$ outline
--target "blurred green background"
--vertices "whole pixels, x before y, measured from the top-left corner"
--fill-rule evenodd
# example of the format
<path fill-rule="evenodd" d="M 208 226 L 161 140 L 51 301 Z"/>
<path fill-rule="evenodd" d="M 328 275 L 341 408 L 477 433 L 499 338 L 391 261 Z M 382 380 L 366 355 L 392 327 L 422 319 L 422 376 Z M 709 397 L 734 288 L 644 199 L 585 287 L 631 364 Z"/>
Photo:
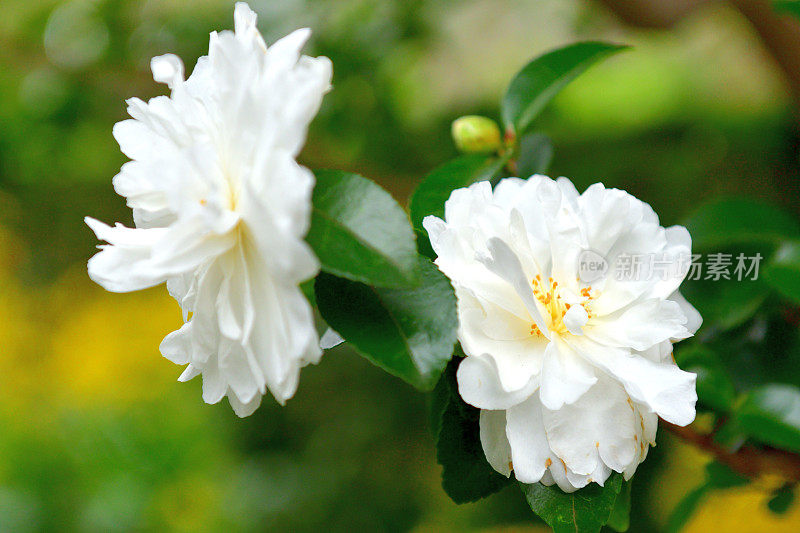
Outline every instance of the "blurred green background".
<path fill-rule="evenodd" d="M 81 220 L 84 215 L 131 224 L 131 216 L 109 181 L 124 161 L 110 133 L 113 123 L 126 117 L 124 99 L 164 94 L 149 74 L 149 58 L 169 51 L 181 55 L 189 68 L 206 50 L 210 30 L 232 28 L 232 1 L 3 0 L 0 16 L 0 531 L 542 531 L 515 486 L 477 504 L 455 506 L 443 492 L 427 422 L 426 398 L 343 348 L 330 351 L 318 366 L 304 369 L 298 394 L 282 409 L 269 398 L 255 415 L 240 421 L 225 402 L 212 407 L 201 402 L 199 380 L 178 385 L 179 369 L 158 355 L 160 338 L 180 324 L 179 309 L 162 288 L 126 295 L 107 294 L 88 280 L 84 269 L 97 241 Z M 737 12 L 722 5 L 709 5 L 668 31 L 628 29 L 596 2 L 572 0 L 373 1 L 365 0 L 252 0 L 268 43 L 297 27 L 308 26 L 316 32 L 306 53 L 329 56 L 334 62 L 334 86 L 314 124 L 302 160 L 309 166 L 355 170 L 382 183 L 402 202 L 426 171 L 456 154 L 448 135 L 451 120 L 466 113 L 497 115 L 499 97 L 513 74 L 531 57 L 553 47 L 588 38 L 630 43 L 636 48 L 596 67 L 561 94 L 538 123 L 557 146 L 551 174 L 571 176 L 580 189 L 596 181 L 623 188 L 653 205 L 665 224 L 678 223 L 697 203 L 729 192 L 767 199 L 798 214 L 798 130 L 785 83 L 753 31 Z M 632 531 L 659 531 L 679 497 L 701 480 L 706 457 L 661 434 L 659 444 L 635 477 Z M 713 494 L 690 523 L 689 531 L 799 531 L 800 506 L 781 518 L 766 512 L 766 490 L 758 484 Z"/>

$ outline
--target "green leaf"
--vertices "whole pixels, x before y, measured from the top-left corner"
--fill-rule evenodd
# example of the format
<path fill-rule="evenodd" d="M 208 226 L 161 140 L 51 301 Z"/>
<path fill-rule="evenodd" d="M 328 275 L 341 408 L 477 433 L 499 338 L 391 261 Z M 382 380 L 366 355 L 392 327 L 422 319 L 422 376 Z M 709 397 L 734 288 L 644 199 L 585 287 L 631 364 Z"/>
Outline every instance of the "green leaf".
<path fill-rule="evenodd" d="M 768 502 L 768 508 L 774 513 L 780 515 L 786 513 L 793 504 L 795 497 L 793 486 L 789 485 L 785 485 L 776 491 Z"/>
<path fill-rule="evenodd" d="M 614 473 L 606 481 L 603 487 L 593 483 L 584 488 L 569 494 L 563 492 L 556 486 L 545 486 L 540 483 L 530 484 L 519 483 L 532 510 L 550 526 L 557 533 L 577 533 L 598 532 L 603 525 L 608 523 L 616 501 L 622 487 L 622 478 L 620 474 Z"/>
<path fill-rule="evenodd" d="M 751 437 L 769 445 L 795 452 L 800 452 L 800 389 L 791 385 L 779 384 L 767 384 L 752 390 L 738 409 L 737 418 L 740 426 Z"/>
<path fill-rule="evenodd" d="M 377 288 L 323 273 L 318 276 L 315 285 L 317 304 L 323 319 L 363 356 L 388 372 L 403 379 L 421 390 L 432 390 L 451 357 L 456 340 L 457 320 L 454 293 L 448 279 L 427 259 L 419 257 L 420 284 L 416 287 L 408 289 Z"/>
<path fill-rule="evenodd" d="M 715 431 L 713 435 L 713 441 L 723 447 L 729 450 L 734 450 L 738 449 L 745 443 L 747 436 L 741 429 L 735 417 L 731 417 L 723 421 L 718 419 L 721 425 Z"/>
<path fill-rule="evenodd" d="M 750 483 L 750 479 L 736 472 L 726 465 L 715 461 L 706 464 L 706 477 L 709 488 L 720 489 L 724 489 L 738 487 L 746 485 Z"/>
<path fill-rule="evenodd" d="M 429 407 L 431 430 L 437 442 L 440 433 L 443 415 L 450 403 L 454 385 L 457 366 L 461 359 L 456 356 L 451 359 L 441 376 L 429 398 Z"/>
<path fill-rule="evenodd" d="M 730 245 L 744 242 L 774 244 L 782 239 L 800 237 L 800 225 L 794 218 L 778 208 L 767 203 L 745 198 L 725 198 L 712 201 L 701 206 L 684 222 L 692 237 L 693 250 L 715 250 Z"/>
<path fill-rule="evenodd" d="M 773 0 L 774 9 L 778 12 L 782 12 L 791 14 L 796 17 L 800 17 L 800 1 L 796 0 Z"/>
<path fill-rule="evenodd" d="M 800 242 L 796 241 L 784 243 L 777 251 L 764 270 L 764 278 L 766 283 L 781 294 L 800 304 Z"/>
<path fill-rule="evenodd" d="M 631 495 L 632 479 L 627 481 L 623 481 L 622 488 L 617 498 L 608 521 L 607 526 L 621 533 L 628 530 L 630 525 Z"/>
<path fill-rule="evenodd" d="M 423 229 L 415 229 L 418 253 L 423 256 L 428 258 L 432 260 L 436 259 L 436 254 L 433 249 L 426 231 Z"/>
<path fill-rule="evenodd" d="M 706 477 L 705 482 L 688 493 L 676 506 L 669 518 L 664 533 L 678 533 L 687 524 L 709 492 L 714 489 L 726 489 L 745 485 L 749 483 L 749 479 L 735 472 L 725 465 L 713 461 L 706 465 Z"/>
<path fill-rule="evenodd" d="M 684 370 L 698 374 L 696 386 L 699 401 L 704 405 L 714 410 L 726 412 L 731 409 L 735 396 L 735 391 L 733 383 L 724 365 L 716 353 L 706 346 L 693 344 L 685 346 L 680 345 L 674 352 L 676 362 Z"/>
<path fill-rule="evenodd" d="M 312 278 L 300 284 L 300 288 L 306 298 L 313 307 L 316 307 L 316 301 L 314 291 L 314 279 Z"/>
<path fill-rule="evenodd" d="M 752 317 L 760 308 L 770 293 L 770 289 L 763 281 L 747 279 L 738 281 L 734 278 L 730 280 L 721 279 L 716 281 L 708 280 L 699 281 L 687 280 L 681 287 L 681 292 L 697 309 L 703 318 L 705 330 L 713 326 L 724 330 L 728 330 L 740 325 Z"/>
<path fill-rule="evenodd" d="M 665 533 L 679 533 L 689 521 L 697 510 L 711 488 L 706 482 L 691 491 L 680 501 L 671 514 L 669 518 L 665 529 Z"/>
<path fill-rule="evenodd" d="M 512 129 L 520 137 L 526 133 L 531 123 L 545 106 L 568 84 L 599 60 L 629 47 L 599 42 L 581 42 L 548 52 L 528 63 L 512 80 L 502 100 L 502 115 L 505 126 Z"/>
<path fill-rule="evenodd" d="M 316 171 L 317 182 L 313 193 L 311 226 L 306 239 L 321 262 L 322 270 L 348 279 L 384 287 L 406 287 L 417 283 L 417 255 L 414 232 L 403 209 L 387 192 L 374 182 L 355 174 L 339 171 Z"/>
<path fill-rule="evenodd" d="M 451 392 L 450 399 L 442 415 L 440 430 L 437 442 L 437 460 L 442 466 L 442 484 L 445 492 L 458 504 L 476 501 L 498 491 L 511 483 L 514 478 L 507 478 L 493 469 L 486 459 L 480 442 L 479 429 L 479 410 L 463 402 L 457 394 Z"/>
<path fill-rule="evenodd" d="M 458 157 L 436 168 L 425 177 L 413 194 L 410 201 L 410 209 L 411 219 L 415 228 L 422 230 L 422 221 L 426 215 L 434 215 L 440 218 L 444 218 L 444 205 L 453 190 L 469 186 L 473 183 L 494 178 L 502 169 L 506 162 L 507 158 L 488 157 L 478 154 L 471 154 Z"/>
<path fill-rule="evenodd" d="M 553 144 L 549 137 L 543 134 L 537 133 L 534 133 L 523 136 L 520 142 L 520 152 L 517 161 L 517 176 L 527 178 L 536 174 L 545 174 L 549 167 L 553 157 Z"/>

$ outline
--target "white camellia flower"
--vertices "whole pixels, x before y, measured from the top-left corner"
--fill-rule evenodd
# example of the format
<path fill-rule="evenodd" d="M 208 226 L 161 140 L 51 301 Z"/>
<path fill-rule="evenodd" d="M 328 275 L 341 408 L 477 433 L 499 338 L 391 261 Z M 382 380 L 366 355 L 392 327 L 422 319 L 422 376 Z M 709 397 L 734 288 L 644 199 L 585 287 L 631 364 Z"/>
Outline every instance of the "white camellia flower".
<path fill-rule="evenodd" d="M 690 256 L 691 240 L 685 227 L 663 228 L 650 206 L 622 191 L 595 184 L 580 195 L 569 180 L 535 176 L 527 180 L 505 178 L 493 190 L 487 181 L 454 191 L 445 205 L 445 220 L 428 216 L 424 221 L 441 270 L 451 279 L 457 295 L 460 324 L 459 338 L 466 356 L 457 372 L 459 392 L 466 402 L 480 409 L 480 438 L 486 457 L 496 471 L 526 483 L 540 482 L 571 492 L 593 481 L 602 485 L 614 470 L 629 479 L 654 442 L 658 416 L 677 425 L 687 425 L 695 418 L 695 375 L 678 369 L 671 356 L 672 342 L 692 336 L 702 321 L 696 310 L 676 291 L 685 273 L 674 267 L 668 276 L 659 275 L 649 262 L 673 267 Z M 640 257 L 638 275 L 620 279 L 610 270 Z"/>
<path fill-rule="evenodd" d="M 182 61 L 172 54 L 152 59 L 153 78 L 170 86 L 171 95 L 153 98 L 146 103 L 133 97 L 128 102 L 131 119 L 115 124 L 114 134 L 123 152 L 131 159 L 114 179 L 114 188 L 132 208 L 136 229 L 107 225 L 87 217 L 86 222 L 106 244 L 88 263 L 89 276 L 108 290 L 122 293 L 164 283 L 183 308 L 185 325 L 163 339 L 161 353 L 176 364 L 189 364 L 179 379 L 184 381 L 203 374 L 203 400 L 214 404 L 226 395 L 238 416 L 249 416 L 258 406 L 267 388 L 281 404 L 296 392 L 301 366 L 318 361 L 321 354 L 311 308 L 298 285 L 318 272 L 318 260 L 303 239 L 309 227 L 314 174 L 294 161 L 304 142 L 308 126 L 330 86 L 332 70 L 330 60 L 299 55 L 311 31 L 299 30 L 267 47 L 256 27 L 256 15 L 245 3 L 237 3 L 234 12 L 235 32 L 211 33 L 208 56 L 200 57 L 190 77 L 184 81 Z"/>

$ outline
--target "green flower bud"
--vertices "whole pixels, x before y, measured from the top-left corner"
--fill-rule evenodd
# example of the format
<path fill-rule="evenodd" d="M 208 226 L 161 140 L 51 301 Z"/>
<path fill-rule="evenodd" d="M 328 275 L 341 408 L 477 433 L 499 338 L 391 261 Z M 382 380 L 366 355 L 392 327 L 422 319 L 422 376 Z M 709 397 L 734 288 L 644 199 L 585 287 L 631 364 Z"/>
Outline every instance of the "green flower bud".
<path fill-rule="evenodd" d="M 484 153 L 495 152 L 501 148 L 501 134 L 498 125 L 492 120 L 486 117 L 472 115 L 460 117 L 452 123 L 452 134 L 455 144 L 459 151 L 466 153 Z"/>

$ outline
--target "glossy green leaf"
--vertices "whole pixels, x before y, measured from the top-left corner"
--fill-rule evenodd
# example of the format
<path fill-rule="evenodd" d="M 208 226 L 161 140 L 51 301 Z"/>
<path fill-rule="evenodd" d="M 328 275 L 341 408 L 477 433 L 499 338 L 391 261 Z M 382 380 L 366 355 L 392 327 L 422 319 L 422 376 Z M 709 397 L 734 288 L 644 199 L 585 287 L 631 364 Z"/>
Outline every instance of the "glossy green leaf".
<path fill-rule="evenodd" d="M 787 512 L 794 502 L 795 498 L 794 488 L 790 485 L 782 487 L 776 491 L 768 502 L 768 508 L 774 513 L 780 515 Z"/>
<path fill-rule="evenodd" d="M 533 60 L 520 70 L 512 80 L 502 100 L 502 115 L 505 126 L 514 130 L 518 137 L 526 133 L 531 123 L 541 111 L 563 88 L 598 61 L 628 47 L 613 44 L 598 42 L 581 42 L 551 51 Z"/>
<path fill-rule="evenodd" d="M 496 492 L 513 482 L 513 477 L 507 478 L 494 470 L 486 459 L 480 442 L 479 429 L 479 416 L 480 410 L 464 403 L 456 393 L 451 395 L 442 415 L 437 444 L 437 459 L 442 468 L 442 486 L 453 501 L 460 504 L 479 500 Z"/>
<path fill-rule="evenodd" d="M 522 137 L 520 144 L 519 155 L 517 161 L 517 176 L 524 178 L 528 178 L 533 175 L 546 173 L 552 160 L 554 151 L 552 141 L 546 135 L 538 133 L 532 133 Z"/>
<path fill-rule="evenodd" d="M 700 403 L 714 410 L 726 412 L 730 410 L 735 397 L 735 391 L 733 383 L 724 365 L 716 353 L 706 346 L 694 344 L 685 346 L 678 345 L 674 352 L 676 362 L 683 370 L 696 373 L 697 377 L 696 389 Z"/>
<path fill-rule="evenodd" d="M 780 448 L 800 453 L 800 389 L 791 385 L 779 384 L 769 384 L 757 388 L 751 391 L 737 411 L 737 417 L 740 427 L 751 437 L 764 443 Z"/>
<path fill-rule="evenodd" d="M 623 481 L 622 487 L 615 503 L 608 521 L 607 526 L 616 531 L 621 533 L 627 531 L 630 525 L 631 495 L 632 479 L 627 481 Z"/>
<path fill-rule="evenodd" d="M 423 229 L 415 229 L 418 253 L 423 256 L 428 258 L 432 260 L 436 259 L 436 254 L 433 249 L 426 231 Z"/>
<path fill-rule="evenodd" d="M 777 251 L 764 270 L 764 279 L 766 283 L 781 294 L 800 304 L 800 242 L 796 241 L 784 243 Z"/>
<path fill-rule="evenodd" d="M 414 232 L 404 211 L 391 195 L 374 182 L 352 173 L 325 170 L 316 172 L 317 181 L 313 194 L 313 206 L 311 226 L 306 239 L 321 262 L 323 271 L 342 277 L 376 286 L 391 287 L 405 287 L 417 283 L 417 254 Z"/>
<path fill-rule="evenodd" d="M 433 215 L 443 219 L 444 213 L 444 205 L 453 190 L 469 186 L 473 183 L 494 178 L 501 171 L 507 160 L 503 158 L 492 157 L 476 154 L 471 154 L 458 157 L 438 167 L 426 176 L 412 195 L 410 202 L 410 209 L 411 219 L 415 228 L 422 230 L 422 221 L 425 216 Z"/>
<path fill-rule="evenodd" d="M 557 533 L 579 533 L 598 532 L 603 525 L 608 523 L 622 486 L 622 475 L 614 473 L 606 481 L 603 487 L 593 483 L 582 489 L 570 494 L 565 493 L 555 485 L 547 487 L 540 483 L 530 484 L 519 483 L 532 510 L 550 526 Z"/>
<path fill-rule="evenodd" d="M 701 205 L 684 223 L 692 237 L 693 251 L 714 250 L 733 244 L 745 242 L 774 244 L 782 239 L 800 237 L 800 225 L 793 217 L 776 207 L 764 202 L 743 198 L 723 198 Z"/>
<path fill-rule="evenodd" d="M 319 310 L 326 322 L 363 356 L 386 371 L 403 379 L 421 390 L 432 390 L 447 363 L 451 358 L 456 340 L 457 320 L 454 293 L 448 279 L 427 259 L 419 257 L 418 262 L 420 281 L 417 287 L 406 289 L 378 288 L 323 273 L 316 278 L 315 291 Z"/>

